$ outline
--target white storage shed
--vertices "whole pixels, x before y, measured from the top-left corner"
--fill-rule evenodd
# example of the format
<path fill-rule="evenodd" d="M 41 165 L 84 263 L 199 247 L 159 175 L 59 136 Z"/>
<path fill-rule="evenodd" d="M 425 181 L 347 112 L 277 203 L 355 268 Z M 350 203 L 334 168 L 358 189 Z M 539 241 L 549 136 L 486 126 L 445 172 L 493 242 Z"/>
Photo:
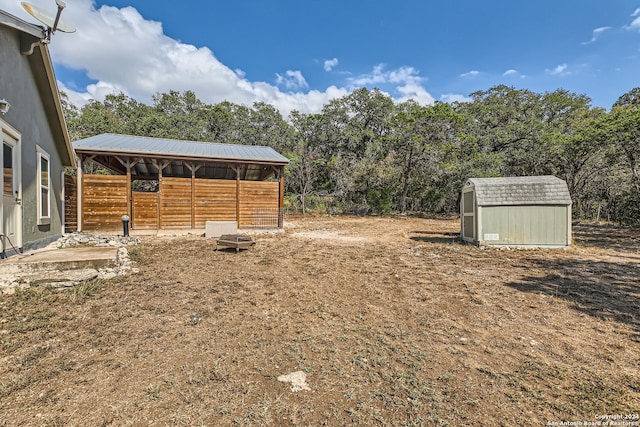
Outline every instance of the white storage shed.
<path fill-rule="evenodd" d="M 461 219 L 461 237 L 465 241 L 484 246 L 530 247 L 551 248 L 568 247 L 571 243 L 571 198 L 565 181 L 553 176 L 529 176 L 523 177 L 488 178 L 470 178 L 462 190 L 460 213 Z"/>

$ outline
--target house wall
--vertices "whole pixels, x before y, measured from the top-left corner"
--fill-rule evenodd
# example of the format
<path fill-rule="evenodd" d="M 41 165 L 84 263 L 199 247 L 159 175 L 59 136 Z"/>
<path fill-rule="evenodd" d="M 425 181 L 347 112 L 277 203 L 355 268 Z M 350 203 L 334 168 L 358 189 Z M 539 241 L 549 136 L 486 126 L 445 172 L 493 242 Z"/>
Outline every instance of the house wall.
<path fill-rule="evenodd" d="M 533 205 L 531 206 L 492 206 L 476 207 L 479 213 L 478 232 L 476 238 L 481 245 L 503 245 L 549 247 L 562 247 L 570 244 L 570 208 L 566 206 L 542 205 Z"/>
<path fill-rule="evenodd" d="M 12 106 L 6 115 L 0 117 L 21 134 L 21 160 L 22 182 L 21 190 L 22 208 L 22 234 L 23 248 L 27 250 L 43 246 L 61 236 L 62 232 L 62 162 L 56 147 L 55 141 L 41 100 L 41 96 L 28 57 L 20 54 L 19 32 L 11 27 L 0 26 L 0 98 L 6 99 Z M 37 225 L 37 158 L 36 145 L 40 146 L 50 157 L 50 170 L 51 220 L 49 225 Z M 36 49 L 32 55 L 39 55 Z"/>

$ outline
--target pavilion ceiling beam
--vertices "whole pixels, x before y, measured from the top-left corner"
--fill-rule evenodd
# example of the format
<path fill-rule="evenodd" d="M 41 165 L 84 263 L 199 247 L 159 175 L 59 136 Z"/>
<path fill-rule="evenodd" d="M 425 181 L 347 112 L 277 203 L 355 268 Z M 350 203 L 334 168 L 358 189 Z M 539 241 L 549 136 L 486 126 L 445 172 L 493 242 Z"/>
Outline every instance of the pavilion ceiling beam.
<path fill-rule="evenodd" d="M 277 171 L 278 171 L 277 167 L 271 166 L 263 166 L 260 171 L 259 180 L 265 180 L 271 176 L 272 175 L 276 175 L 277 178 Z"/>
<path fill-rule="evenodd" d="M 247 162 L 218 159 L 200 159 L 180 157 L 171 158 L 154 155 L 148 156 L 139 154 L 82 152 L 78 153 L 83 163 L 92 161 L 107 169 L 114 174 L 125 175 L 128 169 L 134 179 L 158 179 L 161 175 L 187 178 L 192 176 L 199 171 L 205 178 L 214 179 L 266 180 L 274 177 L 278 179 L 284 166 L 278 163 L 256 162 Z M 157 169 L 158 178 L 152 177 Z"/>
<path fill-rule="evenodd" d="M 103 159 L 92 155 L 90 160 L 85 160 L 84 159 L 83 164 L 89 161 L 93 162 L 103 167 L 116 174 L 121 175 L 125 173 L 125 170 L 122 169 L 109 163 L 107 159 Z"/>
<path fill-rule="evenodd" d="M 185 162 L 184 164 L 191 172 L 193 177 L 194 176 L 196 175 L 194 174 L 204 166 L 202 163 L 197 163 Z"/>
<path fill-rule="evenodd" d="M 143 162 L 143 158 L 132 158 L 128 157 L 122 158 L 118 156 L 112 156 L 126 168 L 130 170 L 133 167 L 139 163 Z"/>
<path fill-rule="evenodd" d="M 156 159 L 151 159 L 151 164 L 158 169 L 159 173 L 159 176 L 162 176 L 162 171 L 172 162 L 169 160 L 165 160 L 161 161 Z"/>

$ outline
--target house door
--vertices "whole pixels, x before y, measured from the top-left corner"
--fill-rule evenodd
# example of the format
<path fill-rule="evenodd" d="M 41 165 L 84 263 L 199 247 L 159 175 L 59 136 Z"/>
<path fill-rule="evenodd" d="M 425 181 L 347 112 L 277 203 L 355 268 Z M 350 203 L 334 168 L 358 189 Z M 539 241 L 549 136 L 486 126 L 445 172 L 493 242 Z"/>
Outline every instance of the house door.
<path fill-rule="evenodd" d="M 2 182 L 3 193 L 2 200 L 2 228 L 0 242 L 2 252 L 8 252 L 22 247 L 22 240 L 21 221 L 22 217 L 20 187 L 20 152 L 18 139 L 3 131 L 2 134 L 3 139 L 2 160 L 3 167 Z"/>

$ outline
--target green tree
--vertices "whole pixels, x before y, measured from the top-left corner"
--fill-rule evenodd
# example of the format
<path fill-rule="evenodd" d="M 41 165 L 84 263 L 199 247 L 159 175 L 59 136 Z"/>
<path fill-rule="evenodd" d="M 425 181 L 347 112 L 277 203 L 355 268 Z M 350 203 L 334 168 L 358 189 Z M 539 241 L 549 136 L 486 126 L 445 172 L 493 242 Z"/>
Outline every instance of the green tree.
<path fill-rule="evenodd" d="M 61 91 L 60 96 L 63 112 L 71 141 L 79 140 L 83 136 L 77 131 L 78 127 L 77 124 L 81 118 L 81 114 L 80 109 L 70 102 L 68 96 L 65 92 Z"/>
<path fill-rule="evenodd" d="M 609 115 L 609 123 L 612 140 L 622 155 L 622 158 L 628 167 L 632 178 L 632 183 L 636 189 L 640 190 L 640 106 L 614 106 Z"/>
<path fill-rule="evenodd" d="M 261 102 L 255 102 L 250 111 L 247 138 L 245 143 L 252 145 L 259 145 L 271 147 L 280 152 L 290 151 L 293 147 L 293 137 L 292 128 L 283 118 L 279 111 L 272 105 Z"/>
<path fill-rule="evenodd" d="M 197 141 L 204 141 L 210 138 L 207 130 L 204 103 L 197 98 L 194 92 L 190 91 L 181 92 L 171 91 L 169 93 L 157 94 L 153 97 L 155 114 L 151 116 L 147 123 L 147 132 L 153 136 L 177 139 Z"/>
<path fill-rule="evenodd" d="M 238 142 L 235 129 L 235 111 L 236 105 L 226 101 L 213 105 L 205 105 L 203 108 L 203 114 L 205 118 L 204 126 L 210 140 L 222 143 L 232 144 Z"/>
<path fill-rule="evenodd" d="M 307 213 L 307 199 L 313 192 L 319 169 L 324 163 L 320 156 L 318 148 L 319 147 L 318 140 L 319 130 L 322 121 L 320 115 L 305 115 L 293 110 L 290 116 L 291 122 L 295 132 L 294 146 L 293 150 L 288 152 L 288 156 L 291 161 L 287 169 L 289 188 L 297 194 L 303 215 Z"/>
<path fill-rule="evenodd" d="M 378 90 L 370 91 L 364 88 L 356 90 L 347 96 L 330 101 L 322 110 L 323 121 L 321 154 L 325 157 L 328 170 L 327 175 L 330 179 L 331 191 L 344 210 L 360 213 L 366 213 L 372 210 L 377 211 L 388 210 L 391 197 L 390 184 L 391 176 L 385 161 L 388 148 L 385 143 L 389 131 L 389 119 L 394 110 L 393 100 Z M 372 207 L 368 201 L 374 202 Z"/>
<path fill-rule="evenodd" d="M 393 130 L 392 143 L 392 154 L 401 185 L 398 204 L 398 208 L 401 213 L 406 212 L 408 198 L 411 192 L 416 200 L 420 193 L 429 195 L 432 200 L 434 195 L 439 194 L 438 201 L 428 200 L 432 208 L 436 205 L 443 207 L 441 193 L 435 189 L 439 186 L 444 170 L 443 165 L 456 142 L 457 135 L 462 119 L 461 115 L 455 113 L 451 105 L 437 102 L 434 106 L 422 107 L 412 100 L 398 106 L 397 111 L 391 119 L 391 126 Z"/>
<path fill-rule="evenodd" d="M 636 87 L 630 91 L 620 96 L 616 102 L 614 103 L 613 107 L 628 106 L 636 106 L 636 107 L 640 106 L 640 87 Z"/>
<path fill-rule="evenodd" d="M 545 141 L 542 137 L 544 129 L 542 104 L 540 95 L 528 90 L 520 90 L 503 85 L 499 85 L 486 91 L 479 91 L 471 94 L 472 102 L 459 105 L 467 118 L 466 133 L 474 136 L 480 150 L 484 152 L 499 153 L 503 160 L 501 175 L 541 175 L 550 173 L 549 167 L 550 161 Z"/>
<path fill-rule="evenodd" d="M 640 224 L 640 106 L 631 105 L 618 105 L 614 106 L 608 116 L 608 129 L 613 146 L 610 154 L 610 161 L 614 164 L 624 165 L 626 178 L 622 177 L 623 182 L 627 182 L 626 187 L 616 196 L 614 214 L 615 219 L 625 223 Z"/>

